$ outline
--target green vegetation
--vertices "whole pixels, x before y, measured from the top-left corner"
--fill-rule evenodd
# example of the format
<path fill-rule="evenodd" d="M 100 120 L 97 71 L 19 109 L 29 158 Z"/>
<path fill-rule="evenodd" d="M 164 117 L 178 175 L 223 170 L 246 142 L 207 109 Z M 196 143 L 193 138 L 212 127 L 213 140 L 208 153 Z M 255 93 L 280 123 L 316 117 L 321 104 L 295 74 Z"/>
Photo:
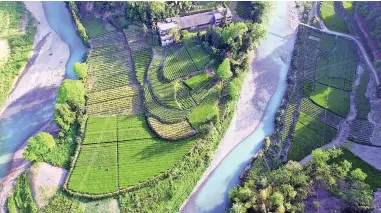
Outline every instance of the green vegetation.
<path fill-rule="evenodd" d="M 329 1 L 323 1 L 325 2 L 321 2 L 321 8 L 320 12 L 324 22 L 329 29 L 338 31 L 342 32 L 347 33 L 349 32 L 347 26 L 343 17 L 341 17 L 341 15 L 336 12 L 335 6 L 335 2 Z"/>
<path fill-rule="evenodd" d="M 194 63 L 192 59 L 188 53 L 185 47 L 178 47 L 172 46 L 167 48 L 167 56 L 165 60 L 165 65 L 163 71 L 163 77 L 169 81 L 184 77 L 193 72 L 197 71 L 197 68 Z"/>
<path fill-rule="evenodd" d="M 88 18 L 86 18 L 82 20 L 83 25 L 86 30 L 87 33 L 90 38 L 91 38 L 104 34 L 106 31 L 102 20 L 98 19 Z"/>
<path fill-rule="evenodd" d="M 35 136 L 28 139 L 28 144 L 23 154 L 24 158 L 30 161 L 39 162 L 45 161 L 44 160 L 44 156 L 50 151 L 55 148 L 56 144 L 53 137 L 48 133 L 44 132 L 40 132 Z"/>
<path fill-rule="evenodd" d="M 102 143 L 100 144 L 82 145 L 81 151 L 75 164 L 75 168 L 71 174 L 70 179 L 68 183 L 68 187 L 74 191 L 83 192 L 94 194 L 106 193 L 116 191 L 118 186 L 118 178 L 117 151 L 117 143 Z"/>
<path fill-rule="evenodd" d="M 368 113 L 370 112 L 371 108 L 369 100 L 366 96 L 366 91 L 368 86 L 369 80 L 370 71 L 366 70 L 363 70 L 363 73 L 361 74 L 360 83 L 357 88 L 356 91 L 356 95 L 355 100 L 357 112 L 357 118 L 364 119 L 368 120 Z"/>
<path fill-rule="evenodd" d="M 77 77 L 81 80 L 85 80 L 87 76 L 87 71 L 88 67 L 86 63 L 81 63 L 77 62 L 75 63 L 74 64 L 74 71 Z"/>
<path fill-rule="evenodd" d="M 76 199 L 71 196 L 67 195 L 67 194 L 60 190 L 50 199 L 50 200 L 48 205 L 43 207 L 41 210 L 42 213 L 48 213 L 67 212 L 74 212 L 72 213 L 82 212 L 83 210 L 80 206 L 80 202 Z"/>
<path fill-rule="evenodd" d="M 83 144 L 101 143 L 104 142 L 113 142 L 117 141 L 117 117 L 91 117 L 93 116 L 89 117 L 87 121 L 85 137 L 84 136 Z"/>
<path fill-rule="evenodd" d="M 222 79 L 224 81 L 229 80 L 227 79 L 231 78 L 232 74 L 230 66 L 230 60 L 227 58 L 225 58 L 221 64 L 219 66 L 216 72 L 217 72 L 218 75 L 220 79 Z"/>
<path fill-rule="evenodd" d="M 36 204 L 34 203 L 27 175 L 27 173 L 24 173 L 18 177 L 15 184 L 13 194 L 9 197 L 7 202 L 7 206 L 9 213 L 37 213 L 38 211 Z"/>
<path fill-rule="evenodd" d="M 234 100 L 238 100 L 240 96 L 240 92 L 242 83 L 241 79 L 239 77 L 235 77 L 230 83 L 227 89 L 227 92 L 230 98 Z"/>
<path fill-rule="evenodd" d="M 147 139 L 155 137 L 153 133 L 149 130 L 147 122 L 145 118 L 145 116 L 141 115 L 140 116 L 118 117 L 118 141 L 125 141 L 143 139 Z"/>
<path fill-rule="evenodd" d="M 250 19 L 258 23 L 262 23 L 266 21 L 267 21 L 270 11 L 271 6 L 272 2 L 252 1 L 238 1 L 236 11 L 238 15 L 239 16 L 244 19 Z"/>
<path fill-rule="evenodd" d="M 145 140 L 123 142 L 118 144 L 119 156 L 119 166 L 120 182 L 120 187 L 124 188 L 138 184 L 139 182 L 146 181 L 169 169 L 187 153 L 194 144 L 193 140 L 173 142 L 167 142 L 157 139 L 143 139 Z"/>
<path fill-rule="evenodd" d="M 354 12 L 353 3 L 354 2 L 348 1 L 343 1 L 342 3 L 344 8 L 348 14 L 349 15 L 351 15 L 352 16 Z"/>
<path fill-rule="evenodd" d="M 86 92 L 83 83 L 77 80 L 65 79 L 61 85 L 60 85 L 56 102 L 58 104 L 68 104 L 70 107 L 75 108 L 80 108 L 84 107 L 85 103 L 85 96 Z"/>
<path fill-rule="evenodd" d="M 76 30 L 78 35 L 83 41 L 85 45 L 89 46 L 89 38 L 87 34 L 86 30 L 82 24 L 77 14 L 78 13 L 78 9 L 76 3 L 72 1 L 71 0 L 68 4 L 68 5 L 70 9 L 69 9 L 74 20 L 75 26 L 76 26 Z"/>
<path fill-rule="evenodd" d="M 207 73 L 202 73 L 197 75 L 196 75 L 184 81 L 184 82 L 190 89 L 194 89 L 200 86 L 210 79 L 211 77 L 211 75 Z"/>
<path fill-rule="evenodd" d="M 358 6 L 358 14 L 362 17 L 364 25 L 369 32 L 368 36 L 369 35 L 375 43 L 378 49 L 380 49 L 381 47 L 381 21 L 380 23 L 381 18 L 381 14 L 378 9 L 378 5 L 377 2 L 359 2 L 355 4 L 359 5 Z"/>
<path fill-rule="evenodd" d="M 346 149 L 343 149 L 343 155 L 338 156 L 334 161 L 336 163 L 342 162 L 345 160 L 349 161 L 352 165 L 352 168 L 355 169 L 359 168 L 367 174 L 367 178 L 365 180 L 366 183 L 370 185 L 371 189 L 374 191 L 381 187 L 381 179 L 379 178 L 381 174 L 381 171 L 377 169 L 371 165 L 367 163 L 360 158 L 355 155 L 350 151 Z"/>
<path fill-rule="evenodd" d="M 349 93 L 342 90 L 337 89 L 323 85 L 318 83 L 319 84 L 315 84 L 315 89 L 311 94 L 311 98 L 313 101 L 321 106 L 326 108 L 344 117 L 348 114 L 349 110 Z"/>
<path fill-rule="evenodd" d="M 330 192 L 344 200 L 352 211 L 370 210 L 372 206 L 372 192 L 369 187 L 364 181 L 367 176 L 361 169 L 353 167 L 351 163 L 345 160 L 340 162 L 339 159 L 343 152 L 339 149 L 332 149 L 328 151 L 324 151 L 317 149 L 312 152 L 312 158 L 308 164 L 302 167 L 298 162 L 290 161 L 288 163 L 273 170 L 266 168 L 266 153 L 261 155 L 257 158 L 249 172 L 244 184 L 231 190 L 230 196 L 234 204 L 230 212 L 236 212 L 235 209 L 241 209 L 241 212 L 250 212 L 254 211 L 265 212 L 271 211 L 280 212 L 304 212 L 305 205 L 305 201 L 317 187 L 324 187 Z M 332 161 L 338 162 L 332 164 Z"/>
<path fill-rule="evenodd" d="M 211 55 L 204 49 L 202 45 L 199 41 L 199 36 L 205 33 L 204 31 L 196 33 L 195 32 L 191 33 L 185 30 L 186 31 L 182 31 L 184 43 L 187 50 L 196 66 L 198 70 L 204 70 L 205 66 L 209 63 L 211 59 Z"/>
<path fill-rule="evenodd" d="M 16 78 L 20 75 L 32 53 L 34 40 L 34 36 L 36 32 L 36 27 L 32 16 L 25 8 L 24 4 L 21 2 L 0 2 L 0 40 L 4 42 L 8 47 L 8 51 L 6 51 L 7 48 L 1 45 L 2 52 L 0 55 L 0 106 L 2 106 L 5 102 Z M 20 22 L 27 23 L 24 30 Z"/>
<path fill-rule="evenodd" d="M 194 126 L 199 126 L 213 119 L 218 119 L 219 113 L 219 109 L 217 103 L 216 103 L 219 91 L 220 90 L 215 90 L 199 105 L 195 108 L 192 111 L 189 115 L 189 122 Z"/>
<path fill-rule="evenodd" d="M 336 130 L 330 127 L 310 116 L 300 111 L 298 123 L 297 121 L 293 135 L 291 147 L 288 153 L 288 159 L 290 160 L 299 161 L 303 159 L 303 158 L 311 153 L 311 151 L 324 145 L 330 142 L 334 138 L 336 134 Z"/>
<path fill-rule="evenodd" d="M 197 133 L 196 132 L 192 127 L 187 120 L 186 120 L 176 123 L 167 124 L 160 121 L 152 117 L 148 117 L 148 122 L 152 130 L 160 137 L 164 139 L 173 140 L 177 140 L 187 138 L 195 135 Z"/>

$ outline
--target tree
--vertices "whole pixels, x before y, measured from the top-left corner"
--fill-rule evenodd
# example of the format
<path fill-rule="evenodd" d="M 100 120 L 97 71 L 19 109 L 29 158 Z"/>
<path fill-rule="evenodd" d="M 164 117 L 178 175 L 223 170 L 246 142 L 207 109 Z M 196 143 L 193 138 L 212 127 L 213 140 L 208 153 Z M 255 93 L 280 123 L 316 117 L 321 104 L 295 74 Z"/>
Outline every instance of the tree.
<path fill-rule="evenodd" d="M 232 78 L 232 74 L 230 66 L 230 60 L 227 58 L 225 58 L 221 64 L 219 66 L 217 70 L 217 73 L 220 79 L 222 79 L 224 81 L 228 80 L 231 76 Z"/>
<path fill-rule="evenodd" d="M 362 170 L 358 168 L 356 169 L 351 171 L 350 176 L 350 180 L 356 183 L 357 182 L 361 182 L 365 181 L 366 177 L 367 179 L 367 174 L 362 171 Z"/>
<path fill-rule="evenodd" d="M 60 104 L 67 103 L 70 107 L 75 108 L 80 108 L 84 107 L 85 101 L 85 90 L 84 85 L 81 81 L 68 79 L 65 79 L 63 83 L 60 86 L 58 92 L 58 96 L 56 102 Z"/>
<path fill-rule="evenodd" d="M 75 62 L 74 65 L 74 71 L 77 76 L 80 80 L 85 80 L 85 79 L 87 76 L 87 69 L 88 67 L 86 63 Z"/>
<path fill-rule="evenodd" d="M 273 205 L 277 207 L 283 205 L 284 197 L 282 194 L 283 193 L 278 192 L 274 192 L 270 197 L 270 200 L 272 204 Z"/>
<path fill-rule="evenodd" d="M 146 37 L 148 30 L 148 29 L 146 25 L 146 24 L 143 23 L 143 32 Z"/>
<path fill-rule="evenodd" d="M 229 213 L 246 213 L 247 211 L 247 210 L 243 204 L 241 203 L 234 203 L 232 207 L 229 211 Z"/>
<path fill-rule="evenodd" d="M 33 161 L 38 162 L 43 161 L 44 155 L 55 147 L 55 142 L 53 137 L 49 133 L 43 132 L 38 133 L 35 137 L 31 137 L 28 141 L 27 147 L 24 152 L 23 154 L 24 158 L 30 161 Z"/>
<path fill-rule="evenodd" d="M 235 101 L 239 99 L 241 86 L 241 80 L 237 77 L 233 79 L 229 84 L 228 89 L 227 87 L 227 92 L 229 96 L 232 100 L 236 100 Z"/>
<path fill-rule="evenodd" d="M 72 111 L 70 106 L 68 104 L 64 103 L 65 104 L 56 104 L 55 106 L 54 119 L 60 126 L 65 132 L 69 131 L 70 127 L 74 122 L 76 118 L 76 116 L 75 112 Z"/>
<path fill-rule="evenodd" d="M 173 39 L 176 43 L 180 43 L 181 41 L 181 35 L 179 31 L 179 28 L 177 27 L 175 27 L 171 29 L 170 28 L 169 35 L 171 35 Z"/>

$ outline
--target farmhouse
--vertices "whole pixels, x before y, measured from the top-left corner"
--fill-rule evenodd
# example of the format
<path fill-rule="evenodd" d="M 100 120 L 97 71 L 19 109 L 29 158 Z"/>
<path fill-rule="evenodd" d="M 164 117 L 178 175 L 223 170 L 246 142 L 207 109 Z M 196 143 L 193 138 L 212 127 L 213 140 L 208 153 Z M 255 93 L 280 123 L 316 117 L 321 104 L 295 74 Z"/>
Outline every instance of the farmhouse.
<path fill-rule="evenodd" d="M 217 10 L 186 16 L 181 17 L 177 16 L 176 17 L 168 18 L 165 21 L 157 23 L 158 31 L 162 45 L 165 46 L 173 42 L 173 38 L 169 33 L 171 29 L 186 30 L 192 30 L 201 29 L 210 26 L 219 26 L 225 18 L 227 23 L 231 23 L 232 18 L 232 14 L 229 8 L 218 8 Z"/>

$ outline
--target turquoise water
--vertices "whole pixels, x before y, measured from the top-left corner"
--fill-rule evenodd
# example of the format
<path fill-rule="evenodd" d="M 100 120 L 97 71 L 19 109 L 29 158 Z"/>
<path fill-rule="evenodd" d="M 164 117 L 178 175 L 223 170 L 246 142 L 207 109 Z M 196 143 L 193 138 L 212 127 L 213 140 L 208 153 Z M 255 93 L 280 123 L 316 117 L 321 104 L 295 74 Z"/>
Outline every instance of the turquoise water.
<path fill-rule="evenodd" d="M 70 14 L 64 2 L 43 2 L 43 6 L 46 18 L 47 18 L 48 22 L 51 27 L 66 44 L 68 44 L 70 51 L 70 57 L 66 65 L 66 78 L 73 79 L 77 79 L 73 69 L 73 64 L 76 62 L 82 62 L 84 54 L 87 52 L 87 47 L 83 43 L 80 37 L 76 33 L 75 27 Z"/>
<path fill-rule="evenodd" d="M 261 122 L 255 131 L 231 151 L 191 197 L 181 212 L 216 213 L 224 212 L 230 207 L 231 203 L 228 194 L 230 189 L 240 183 L 240 176 L 250 162 L 252 157 L 256 154 L 263 145 L 264 138 L 273 134 L 275 127 L 275 116 L 284 95 L 287 85 L 286 78 L 293 47 L 294 39 L 287 39 L 291 32 L 288 21 L 278 17 L 285 17 L 288 12 L 287 2 L 277 2 L 275 6 L 275 12 L 277 16 L 273 17 L 268 26 L 269 36 L 261 45 L 257 50 L 257 55 L 258 65 L 255 69 L 261 69 L 272 72 L 272 70 L 279 71 L 279 79 L 276 90 L 269 102 Z"/>
<path fill-rule="evenodd" d="M 0 118 L 0 179 L 5 176 L 9 166 L 9 162 L 13 154 L 24 141 L 34 134 L 53 118 L 55 99 L 49 96 L 54 92 L 51 88 L 38 88 L 37 91 L 33 91 L 33 96 L 27 94 L 23 96 L 5 110 Z M 87 49 L 77 35 L 69 12 L 63 2 L 43 2 L 44 10 L 50 26 L 54 29 L 62 40 L 70 46 L 70 58 L 66 65 L 66 78 L 75 79 L 76 77 L 73 68 L 73 62 L 82 61 L 83 56 Z M 19 108 L 35 101 L 39 101 L 38 107 L 29 107 L 21 112 L 17 112 Z M 47 97 L 40 97 L 45 95 Z"/>

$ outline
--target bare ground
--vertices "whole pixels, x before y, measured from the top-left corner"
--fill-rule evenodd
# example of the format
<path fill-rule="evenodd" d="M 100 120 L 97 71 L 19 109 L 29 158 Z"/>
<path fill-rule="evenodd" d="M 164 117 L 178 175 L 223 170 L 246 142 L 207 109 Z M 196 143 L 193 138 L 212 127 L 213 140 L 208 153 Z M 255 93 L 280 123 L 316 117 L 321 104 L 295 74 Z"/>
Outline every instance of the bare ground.
<path fill-rule="evenodd" d="M 373 194 L 374 196 L 373 203 L 375 207 L 375 208 L 372 213 L 381 213 L 381 189 L 379 189 Z"/>
<path fill-rule="evenodd" d="M 62 168 L 56 167 L 46 163 L 39 163 L 33 165 L 29 171 L 29 175 L 28 175 L 32 193 L 35 202 L 38 208 L 40 208 L 48 204 L 49 199 L 55 195 L 59 188 L 59 187 L 63 185 L 67 174 L 67 170 Z"/>
<path fill-rule="evenodd" d="M 70 52 L 68 47 L 50 27 L 45 17 L 41 2 L 25 2 L 26 7 L 33 15 L 37 21 L 37 31 L 34 44 L 34 52 L 29 61 L 26 67 L 14 85 L 13 89 L 9 96 L 7 101 L 0 112 L 0 119 L 6 119 L 11 117 L 16 114 L 21 114 L 25 111 L 38 109 L 47 104 L 53 104 L 56 97 L 57 89 L 64 78 L 65 70 L 65 65 L 69 57 Z M 0 202 L 1 212 L 5 212 L 6 200 L 12 190 L 16 178 L 30 166 L 30 162 L 24 160 L 22 156 L 26 143 L 25 141 L 13 155 L 7 175 L 0 180 Z M 51 119 L 52 119 L 54 107 L 41 114 L 40 126 L 43 126 L 36 133 L 46 129 L 44 125 L 49 125 Z"/>
<path fill-rule="evenodd" d="M 340 199 L 331 195 L 330 195 L 328 191 L 322 187 L 318 187 L 315 192 L 316 193 L 312 196 L 308 197 L 305 203 L 305 212 L 308 213 L 315 213 L 315 212 L 319 213 L 323 213 L 340 212 L 341 208 L 339 207 L 343 206 L 344 202 Z M 319 206 L 318 208 L 314 207 L 313 202 L 319 202 Z"/>

